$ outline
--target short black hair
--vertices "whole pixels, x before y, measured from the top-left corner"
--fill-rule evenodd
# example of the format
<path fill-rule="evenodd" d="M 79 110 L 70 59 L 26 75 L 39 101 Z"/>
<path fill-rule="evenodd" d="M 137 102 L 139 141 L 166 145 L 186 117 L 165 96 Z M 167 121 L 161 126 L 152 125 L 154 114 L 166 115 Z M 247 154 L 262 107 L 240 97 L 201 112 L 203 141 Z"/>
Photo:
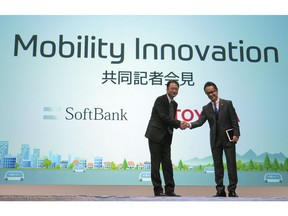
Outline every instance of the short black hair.
<path fill-rule="evenodd" d="M 178 87 L 179 89 L 179 83 L 175 80 L 169 80 L 166 85 L 167 85 L 167 89 L 168 89 L 171 83 L 175 83 Z"/>
<path fill-rule="evenodd" d="M 214 83 L 210 81 L 209 81 L 205 83 L 204 88 L 204 92 L 205 90 L 205 88 L 209 86 L 213 86 L 215 90 L 219 91 L 218 90 L 218 89 L 215 83 Z"/>

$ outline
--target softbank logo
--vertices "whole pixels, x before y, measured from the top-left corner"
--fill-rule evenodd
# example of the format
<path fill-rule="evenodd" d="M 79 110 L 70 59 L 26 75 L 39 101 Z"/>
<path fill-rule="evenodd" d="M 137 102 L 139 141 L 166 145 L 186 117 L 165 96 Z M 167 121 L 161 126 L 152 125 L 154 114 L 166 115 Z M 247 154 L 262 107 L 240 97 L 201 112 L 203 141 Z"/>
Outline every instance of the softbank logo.
<path fill-rule="evenodd" d="M 88 108 L 89 107 L 77 109 L 73 107 L 68 107 L 64 109 L 61 109 L 61 107 L 51 107 L 45 106 L 47 107 L 43 107 L 43 120 L 51 120 L 64 119 L 69 121 L 74 120 L 87 120 L 108 121 L 128 121 L 128 113 L 123 108 L 116 110 L 110 111 L 112 110 L 106 110 L 102 108 L 98 107 Z M 64 113 L 60 111 L 65 109 Z"/>
<path fill-rule="evenodd" d="M 46 120 L 57 120 L 59 118 L 59 114 L 61 110 L 61 107 L 43 107 L 43 119 Z"/>
<path fill-rule="evenodd" d="M 88 120 L 107 121 L 128 121 L 127 112 L 122 108 L 118 110 L 112 110 L 114 111 L 104 109 L 99 107 L 87 108 L 89 107 L 78 109 L 73 108 L 75 107 L 67 107 L 66 110 L 65 119 L 70 121 L 73 120 Z"/>

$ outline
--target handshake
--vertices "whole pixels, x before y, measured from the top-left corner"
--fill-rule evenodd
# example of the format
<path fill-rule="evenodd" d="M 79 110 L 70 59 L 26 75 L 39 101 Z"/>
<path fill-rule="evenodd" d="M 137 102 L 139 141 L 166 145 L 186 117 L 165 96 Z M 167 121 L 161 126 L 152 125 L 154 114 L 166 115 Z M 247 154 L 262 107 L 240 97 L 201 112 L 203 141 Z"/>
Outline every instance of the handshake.
<path fill-rule="evenodd" d="M 191 128 L 191 124 L 190 123 L 185 121 L 181 121 L 181 122 L 180 126 L 181 130 L 185 130 L 187 128 Z"/>

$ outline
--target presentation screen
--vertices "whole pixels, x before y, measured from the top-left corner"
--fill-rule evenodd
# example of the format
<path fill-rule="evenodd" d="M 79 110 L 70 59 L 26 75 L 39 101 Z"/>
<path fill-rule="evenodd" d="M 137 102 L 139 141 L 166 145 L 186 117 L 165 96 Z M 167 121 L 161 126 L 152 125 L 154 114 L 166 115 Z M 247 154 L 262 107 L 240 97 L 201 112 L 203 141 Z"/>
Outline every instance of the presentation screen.
<path fill-rule="evenodd" d="M 177 119 L 189 122 L 196 121 L 201 114 L 202 107 L 210 102 L 203 89 L 205 83 L 210 80 L 217 85 L 220 98 L 232 101 L 238 116 L 241 135 L 236 147 L 239 185 L 287 186 L 288 154 L 286 128 L 288 117 L 288 98 L 285 92 L 288 84 L 288 43 L 287 16 L 118 16 L 35 16 L 0 16 L 0 100 L 0 184 L 49 184 L 82 185 L 151 185 L 150 172 L 151 165 L 148 141 L 144 136 L 155 100 L 158 96 L 166 94 L 166 85 L 169 80 L 177 80 L 180 85 L 179 92 L 175 99 L 178 104 Z M 208 121 L 203 126 L 195 129 L 174 130 L 171 152 L 176 185 L 214 185 L 213 162 L 211 154 Z"/>

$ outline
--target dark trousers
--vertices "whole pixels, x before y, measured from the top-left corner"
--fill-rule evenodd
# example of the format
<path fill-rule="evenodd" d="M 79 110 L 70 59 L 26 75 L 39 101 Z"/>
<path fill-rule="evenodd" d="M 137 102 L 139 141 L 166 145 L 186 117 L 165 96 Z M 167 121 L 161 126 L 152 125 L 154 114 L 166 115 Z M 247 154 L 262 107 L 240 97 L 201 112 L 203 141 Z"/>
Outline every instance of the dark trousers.
<path fill-rule="evenodd" d="M 225 187 L 223 182 L 224 180 L 224 173 L 223 156 L 223 152 L 225 153 L 226 161 L 227 166 L 229 183 L 228 187 L 228 191 L 235 191 L 237 186 L 238 180 L 237 174 L 236 155 L 236 149 L 235 144 L 232 144 L 228 146 L 223 146 L 219 139 L 216 139 L 216 144 L 212 149 L 212 153 L 214 164 L 216 188 L 217 191 L 221 191 L 225 190 Z"/>
<path fill-rule="evenodd" d="M 151 158 L 151 177 L 152 183 L 154 187 L 154 194 L 161 193 L 159 192 L 163 193 L 162 183 L 160 173 L 160 165 L 162 165 L 162 170 L 164 178 L 165 184 L 165 193 L 167 193 L 174 192 L 175 182 L 174 184 L 173 170 L 171 158 L 171 145 L 172 137 L 168 132 L 160 143 L 156 143 L 149 140 L 149 146 Z"/>

